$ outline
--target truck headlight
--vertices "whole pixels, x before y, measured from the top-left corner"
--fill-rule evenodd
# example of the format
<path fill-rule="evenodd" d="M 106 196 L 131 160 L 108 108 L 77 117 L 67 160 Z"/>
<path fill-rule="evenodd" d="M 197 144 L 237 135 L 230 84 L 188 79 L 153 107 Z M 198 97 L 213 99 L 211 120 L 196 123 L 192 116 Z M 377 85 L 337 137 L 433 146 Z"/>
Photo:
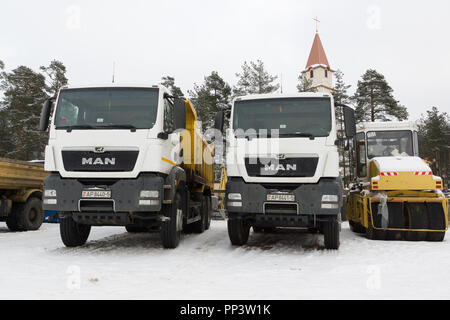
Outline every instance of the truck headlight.
<path fill-rule="evenodd" d="M 339 197 L 336 195 L 323 195 L 322 200 L 322 202 L 339 202 Z"/>
<path fill-rule="evenodd" d="M 242 207 L 242 202 L 229 202 L 227 203 L 228 207 Z"/>
<path fill-rule="evenodd" d="M 57 199 L 44 199 L 43 203 L 47 205 L 57 205 Z"/>
<path fill-rule="evenodd" d="M 53 197 L 53 198 L 57 197 L 57 191 L 55 190 L 45 190 L 44 193 L 44 197 L 49 198 Z"/>
<path fill-rule="evenodd" d="M 239 193 L 231 193 L 228 195 L 228 199 L 231 200 L 237 200 L 241 201 L 242 199 L 242 195 Z"/>
<path fill-rule="evenodd" d="M 324 209 L 339 209 L 339 205 L 337 204 L 322 204 L 321 208 Z"/>
<path fill-rule="evenodd" d="M 159 198 L 159 191 L 155 191 L 143 190 L 140 194 L 140 198 Z"/>
<path fill-rule="evenodd" d="M 160 201 L 158 200 L 140 200 L 139 203 L 140 206 L 158 206 L 160 203 Z"/>

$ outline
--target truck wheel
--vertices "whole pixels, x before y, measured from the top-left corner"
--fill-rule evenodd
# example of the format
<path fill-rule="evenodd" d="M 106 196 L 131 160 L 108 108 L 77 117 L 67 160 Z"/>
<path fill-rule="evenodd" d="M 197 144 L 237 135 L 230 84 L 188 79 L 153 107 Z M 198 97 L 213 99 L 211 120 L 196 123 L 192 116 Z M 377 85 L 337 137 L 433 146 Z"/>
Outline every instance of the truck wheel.
<path fill-rule="evenodd" d="M 85 244 L 89 236 L 91 230 L 91 226 L 79 224 L 74 221 L 72 217 L 67 217 L 60 219 L 60 232 L 61 238 L 65 246 L 70 248 L 82 246 Z"/>
<path fill-rule="evenodd" d="M 329 250 L 338 250 L 340 246 L 340 228 L 339 223 L 336 218 L 332 218 L 331 220 L 324 223 L 323 226 L 325 248 Z"/>
<path fill-rule="evenodd" d="M 165 208 L 166 211 L 165 216 L 171 220 L 163 222 L 161 230 L 161 236 L 163 247 L 166 249 L 174 249 L 178 247 L 180 240 L 181 236 L 181 232 L 183 228 L 183 216 L 184 218 L 183 207 L 184 209 L 181 193 L 177 192 L 174 199 L 173 203 Z"/>
<path fill-rule="evenodd" d="M 241 219 L 229 219 L 228 222 L 228 232 L 230 240 L 233 246 L 242 246 L 247 244 L 249 237 L 250 230 L 250 226 L 245 220 Z"/>
<path fill-rule="evenodd" d="M 16 204 L 14 204 L 12 209 L 6 220 L 6 224 L 9 230 L 13 232 L 17 232 L 22 231 L 18 224 L 15 208 Z"/>
<path fill-rule="evenodd" d="M 148 232 L 148 229 L 143 227 L 129 226 L 127 226 L 125 227 L 127 232 L 130 233 L 144 233 Z"/>
<path fill-rule="evenodd" d="M 198 221 L 192 224 L 192 228 L 193 232 L 199 234 L 203 233 L 206 229 L 208 217 L 208 206 L 207 197 L 203 196 L 201 200 L 201 209 L 200 207 L 201 220 Z"/>
<path fill-rule="evenodd" d="M 205 229 L 205 230 L 209 230 L 210 228 L 212 217 L 212 201 L 211 196 L 207 196 L 206 198 L 207 198 L 208 211 L 206 224 Z"/>
<path fill-rule="evenodd" d="M 44 212 L 42 206 L 42 200 L 34 197 L 28 199 L 28 201 L 24 204 L 19 204 L 17 207 L 17 211 L 15 212 L 18 226 L 23 231 L 34 231 L 38 230 L 41 226 L 43 222 L 44 218 Z"/>

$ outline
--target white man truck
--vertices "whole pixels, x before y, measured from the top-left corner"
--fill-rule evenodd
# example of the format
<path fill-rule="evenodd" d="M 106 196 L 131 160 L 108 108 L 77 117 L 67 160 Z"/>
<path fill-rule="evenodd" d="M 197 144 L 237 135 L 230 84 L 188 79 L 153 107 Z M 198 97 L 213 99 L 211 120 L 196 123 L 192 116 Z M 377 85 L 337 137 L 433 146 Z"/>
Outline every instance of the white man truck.
<path fill-rule="evenodd" d="M 251 226 L 256 231 L 277 228 L 299 228 L 324 234 L 326 249 L 339 249 L 340 217 L 340 209 L 342 205 L 342 180 L 340 176 L 338 146 L 342 141 L 337 140 L 337 128 L 335 116 L 335 107 L 332 95 L 321 93 L 302 93 L 291 95 L 262 95 L 246 96 L 235 99 L 231 112 L 231 128 L 227 133 L 228 144 L 226 161 L 228 176 L 226 191 L 226 206 L 228 213 L 228 232 L 232 244 L 239 246 L 247 244 Z M 356 133 L 354 111 L 346 106 L 338 106 L 344 108 L 347 138 L 352 138 Z"/>
<path fill-rule="evenodd" d="M 52 173 L 44 182 L 44 210 L 59 211 L 61 239 L 67 247 L 83 246 L 86 242 L 92 226 L 125 226 L 129 232 L 144 232 L 150 229 L 160 229 L 163 246 L 167 248 L 177 248 L 182 231 L 202 232 L 209 227 L 211 219 L 211 196 L 214 182 L 213 165 L 213 150 L 200 133 L 195 109 L 190 102 L 172 96 L 164 86 L 110 86 L 68 87 L 61 89 L 57 98 L 48 100 L 43 106 L 40 130 L 49 132 L 49 142 L 45 152 L 45 170 Z"/>

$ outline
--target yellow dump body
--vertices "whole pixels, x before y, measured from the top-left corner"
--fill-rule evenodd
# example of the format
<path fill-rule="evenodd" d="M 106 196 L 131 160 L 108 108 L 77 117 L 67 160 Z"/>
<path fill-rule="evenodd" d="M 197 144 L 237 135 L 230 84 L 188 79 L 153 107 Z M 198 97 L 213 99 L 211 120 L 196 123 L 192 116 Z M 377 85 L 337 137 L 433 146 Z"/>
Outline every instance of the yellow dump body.
<path fill-rule="evenodd" d="M 184 167 L 190 180 L 208 187 L 212 190 L 214 189 L 214 147 L 208 143 L 200 131 L 196 110 L 190 101 L 186 101 L 186 129 L 182 135 L 182 143 L 184 162 Z"/>
<path fill-rule="evenodd" d="M 12 190 L 35 189 L 42 189 L 43 185 L 43 181 L 49 174 L 44 171 L 44 167 L 42 164 L 38 164 L 21 161 L 0 158 L 0 190 Z"/>

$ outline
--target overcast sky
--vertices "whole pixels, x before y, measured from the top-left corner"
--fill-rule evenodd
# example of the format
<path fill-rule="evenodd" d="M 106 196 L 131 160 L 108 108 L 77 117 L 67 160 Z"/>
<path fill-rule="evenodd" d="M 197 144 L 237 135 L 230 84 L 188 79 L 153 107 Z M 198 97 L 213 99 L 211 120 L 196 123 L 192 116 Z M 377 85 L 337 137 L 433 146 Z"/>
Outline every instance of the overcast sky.
<path fill-rule="evenodd" d="M 215 69 L 231 86 L 236 83 L 235 75 L 244 61 L 260 59 L 264 61 L 268 70 L 274 74 L 283 74 L 285 92 L 295 92 L 299 73 L 305 68 L 315 32 L 315 15 L 321 20 L 319 30 L 331 67 L 342 70 L 353 94 L 358 80 L 368 68 L 374 68 L 385 75 L 399 101 L 407 107 L 413 121 L 433 105 L 443 111 L 450 112 L 450 18 L 450 0 L 408 1 L 360 1 L 331 0 L 327 1 L 275 0 L 165 0 L 158 1 L 130 0 L 125 1 L 1 0 L 0 15 L 0 60 L 4 61 L 8 70 L 24 64 L 38 71 L 39 65 L 46 65 L 53 59 L 61 60 L 68 67 L 68 77 L 71 84 L 111 83 L 113 60 L 116 64 L 116 82 L 157 84 L 164 75 L 172 75 L 185 93 L 195 83 L 201 83 L 205 76 Z"/>

